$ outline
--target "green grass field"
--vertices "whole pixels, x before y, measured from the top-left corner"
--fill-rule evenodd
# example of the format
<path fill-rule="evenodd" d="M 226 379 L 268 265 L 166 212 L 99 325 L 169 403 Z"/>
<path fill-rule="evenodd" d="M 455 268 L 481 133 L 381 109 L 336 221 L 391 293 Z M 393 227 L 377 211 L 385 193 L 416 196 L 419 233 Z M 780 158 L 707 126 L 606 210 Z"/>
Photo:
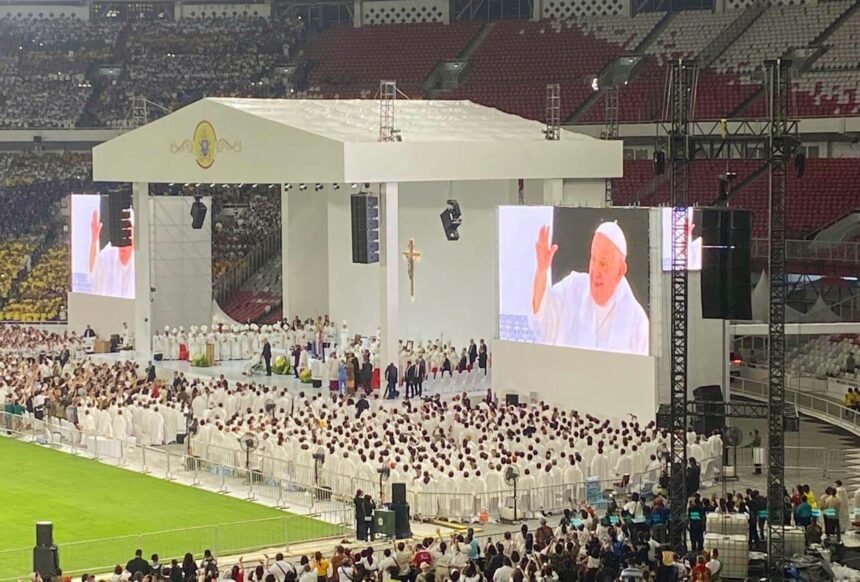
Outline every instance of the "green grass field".
<path fill-rule="evenodd" d="M 24 576 L 32 570 L 32 548 L 35 543 L 35 522 L 42 520 L 53 521 L 54 540 L 60 550 L 61 567 L 66 574 L 108 569 L 118 563 L 125 564 L 139 546 L 147 557 L 156 552 L 163 558 L 181 556 L 188 551 L 198 554 L 209 547 L 218 555 L 229 555 L 251 550 L 337 534 L 335 526 L 237 499 L 162 480 L 12 439 L 0 437 L 0 580 Z M 237 524 L 254 520 L 253 524 Z"/>

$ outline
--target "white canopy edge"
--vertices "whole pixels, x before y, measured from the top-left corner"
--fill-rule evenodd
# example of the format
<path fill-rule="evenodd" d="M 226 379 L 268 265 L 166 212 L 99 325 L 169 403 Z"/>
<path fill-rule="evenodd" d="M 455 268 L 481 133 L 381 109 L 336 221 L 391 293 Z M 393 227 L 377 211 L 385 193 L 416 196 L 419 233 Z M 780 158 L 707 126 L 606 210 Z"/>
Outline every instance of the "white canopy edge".
<path fill-rule="evenodd" d="M 563 129 L 557 142 L 544 139 L 543 124 L 466 101 L 397 100 L 394 105 L 394 127 L 401 132 L 402 142 L 379 142 L 379 100 L 232 99 L 208 98 L 196 102 L 165 117 L 96 146 L 93 150 L 93 176 L 96 181 L 175 183 L 299 183 L 404 182 L 512 179 L 604 178 L 622 176 L 622 141 L 604 141 Z"/>

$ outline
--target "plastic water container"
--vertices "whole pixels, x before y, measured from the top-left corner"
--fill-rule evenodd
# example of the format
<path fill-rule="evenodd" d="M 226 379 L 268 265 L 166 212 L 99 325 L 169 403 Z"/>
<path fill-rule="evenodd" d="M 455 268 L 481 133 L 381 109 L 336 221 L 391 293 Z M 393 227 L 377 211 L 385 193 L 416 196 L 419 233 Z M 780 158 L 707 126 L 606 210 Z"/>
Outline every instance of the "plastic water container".
<path fill-rule="evenodd" d="M 743 514 L 718 514 L 713 512 L 706 515 L 706 532 L 725 535 L 748 535 L 749 530 L 748 517 Z"/>
<path fill-rule="evenodd" d="M 784 526 L 785 548 L 786 556 L 792 556 L 796 554 L 804 555 L 806 550 L 805 543 L 805 536 L 803 528 L 798 526 Z"/>
<path fill-rule="evenodd" d="M 746 578 L 749 565 L 748 535 L 727 535 L 712 533 L 707 533 L 704 538 L 704 548 L 707 552 L 717 548 L 719 555 L 719 559 L 722 564 L 721 578 Z"/>

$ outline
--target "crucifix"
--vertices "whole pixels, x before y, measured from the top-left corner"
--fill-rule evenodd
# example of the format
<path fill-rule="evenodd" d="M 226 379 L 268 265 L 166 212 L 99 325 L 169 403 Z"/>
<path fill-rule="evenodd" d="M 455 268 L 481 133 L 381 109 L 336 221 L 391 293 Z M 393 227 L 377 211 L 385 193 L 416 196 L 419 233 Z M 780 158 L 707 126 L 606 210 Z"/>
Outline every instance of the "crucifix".
<path fill-rule="evenodd" d="M 414 272 L 415 263 L 421 258 L 421 252 L 415 250 L 415 246 L 414 239 L 409 239 L 407 246 L 407 250 L 402 253 L 407 263 L 407 272 L 410 282 L 410 297 L 413 302 L 415 297 Z"/>

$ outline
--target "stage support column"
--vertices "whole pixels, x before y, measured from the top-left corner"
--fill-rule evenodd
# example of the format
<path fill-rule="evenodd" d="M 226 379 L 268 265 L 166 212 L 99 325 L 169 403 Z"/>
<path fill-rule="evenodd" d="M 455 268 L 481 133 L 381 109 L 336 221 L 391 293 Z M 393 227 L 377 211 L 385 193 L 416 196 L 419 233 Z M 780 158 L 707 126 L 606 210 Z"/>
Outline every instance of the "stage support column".
<path fill-rule="evenodd" d="M 549 206 L 561 206 L 563 203 L 563 179 L 543 179 L 543 204 Z"/>
<path fill-rule="evenodd" d="M 291 310 L 290 297 L 290 262 L 289 233 L 290 229 L 289 210 L 289 200 L 290 192 L 286 189 L 286 185 L 282 183 L 280 187 L 281 194 L 280 198 L 281 202 L 281 255 L 282 267 L 282 312 L 284 317 L 291 317 L 293 314 Z"/>
<path fill-rule="evenodd" d="M 132 187 L 134 218 L 134 260 L 135 282 L 134 321 L 134 332 L 135 350 L 137 354 L 144 358 L 151 358 L 151 340 L 152 336 L 151 321 L 152 312 L 151 255 L 151 211 L 149 195 L 149 183 L 143 182 L 133 182 Z"/>
<path fill-rule="evenodd" d="M 399 366 L 398 342 L 400 338 L 399 327 L 399 261 L 400 255 L 398 245 L 399 238 L 398 215 L 398 183 L 386 183 L 381 185 L 380 194 L 380 263 L 381 267 L 380 304 L 380 368 L 383 372 L 390 362 Z M 406 371 L 398 370 L 401 375 Z"/>

